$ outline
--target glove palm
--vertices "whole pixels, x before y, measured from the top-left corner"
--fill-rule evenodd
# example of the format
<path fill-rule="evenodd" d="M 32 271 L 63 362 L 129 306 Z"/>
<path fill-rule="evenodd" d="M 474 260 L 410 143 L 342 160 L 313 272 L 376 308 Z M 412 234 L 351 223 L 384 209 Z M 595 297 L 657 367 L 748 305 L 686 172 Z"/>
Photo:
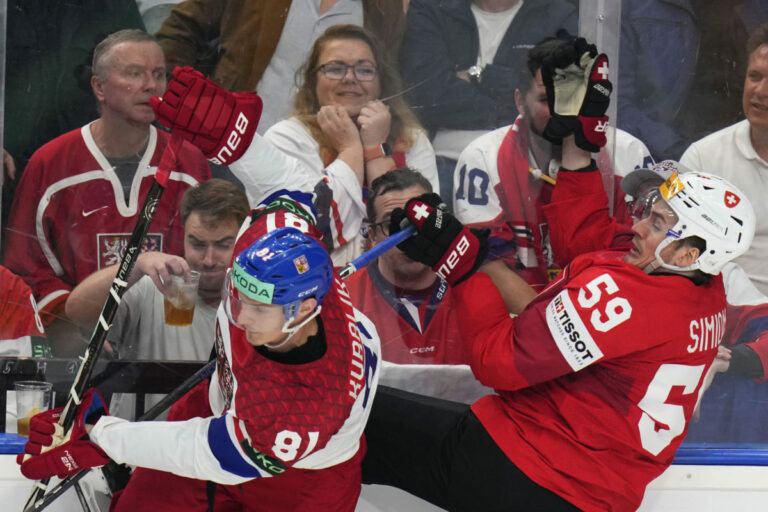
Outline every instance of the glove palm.
<path fill-rule="evenodd" d="M 612 85 L 608 78 L 608 58 L 603 54 L 598 54 L 595 46 L 587 43 L 583 38 L 578 38 L 572 43 L 565 44 L 544 62 L 542 69 L 542 78 L 546 87 L 551 116 L 545 128 L 544 135 L 548 140 L 560 144 L 564 137 L 574 133 L 576 144 L 581 148 L 591 152 L 597 152 L 606 142 L 605 132 L 609 119 L 605 114 L 609 105 Z"/>

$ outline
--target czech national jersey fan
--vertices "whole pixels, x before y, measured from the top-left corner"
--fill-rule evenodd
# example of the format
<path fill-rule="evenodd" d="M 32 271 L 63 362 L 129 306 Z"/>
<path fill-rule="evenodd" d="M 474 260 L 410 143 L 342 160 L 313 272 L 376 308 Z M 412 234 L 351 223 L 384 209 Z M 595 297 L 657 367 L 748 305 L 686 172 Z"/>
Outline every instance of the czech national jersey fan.
<path fill-rule="evenodd" d="M 119 30 L 106 38 L 94 49 L 92 86 L 101 111 L 99 119 L 50 141 L 35 152 L 21 177 L 14 199 L 9 220 L 4 264 L 23 279 L 32 289 L 55 350 L 60 354 L 82 353 L 82 346 L 74 341 L 77 333 L 66 319 L 61 320 L 71 289 L 95 271 L 119 262 L 140 214 L 140 208 L 154 180 L 154 174 L 171 136 L 151 125 L 155 117 L 147 102 L 150 97 L 165 91 L 166 71 L 162 50 L 153 37 L 139 30 Z M 182 254 L 184 236 L 178 203 L 186 189 L 211 177 L 210 170 L 199 150 L 184 142 L 177 154 L 176 165 L 167 182 L 163 199 L 158 205 L 142 249 Z"/>
<path fill-rule="evenodd" d="M 408 201 L 404 210 L 394 211 L 390 231 L 397 231 L 405 216 L 418 228 L 418 234 L 399 245 L 408 256 L 428 264 L 454 286 L 460 316 L 473 320 L 462 325 L 472 352 L 471 368 L 480 381 L 498 391 L 466 408 L 381 388 L 366 433 L 369 450 L 363 465 L 364 482 L 395 485 L 451 511 L 489 510 L 630 511 L 639 507 L 647 484 L 667 468 L 686 433 L 704 378 L 713 361 L 725 327 L 726 301 L 720 271 L 725 264 L 747 250 L 754 234 L 755 216 L 745 195 L 724 180 L 711 175 L 689 173 L 673 176 L 659 187 L 635 226 L 631 249 L 578 255 L 563 271 L 517 318 L 510 318 L 499 295 L 485 274 L 470 275 L 481 258 L 484 241 L 437 207 L 439 199 L 428 195 Z M 594 71 L 608 62 L 581 39 L 553 62 L 554 116 L 548 132 L 563 139 L 563 167 L 577 172 L 597 169 L 582 143 L 586 137 L 600 143 L 600 135 L 589 129 L 604 119 L 611 84 L 602 82 Z M 406 457 L 421 464 L 397 463 Z"/>
<path fill-rule="evenodd" d="M 29 287 L 25 284 L 23 280 L 4 267 L 0 265 L 0 356 L 9 357 L 51 357 L 51 351 L 50 346 L 45 338 L 45 332 L 39 316 L 36 302 Z"/>
<path fill-rule="evenodd" d="M 111 510 L 205 510 L 209 505 L 215 510 L 274 510 L 353 511 L 360 491 L 360 463 L 365 450 L 361 437 L 376 389 L 380 351 L 375 328 L 365 316 L 353 308 L 345 285 L 334 274 L 330 257 L 319 241 L 310 193 L 280 191 L 269 197 L 253 213 L 239 236 L 217 316 L 216 339 L 217 369 L 210 382 L 201 383 L 171 408 L 168 422 L 132 423 L 105 415 L 99 394 L 90 390 L 78 407 L 75 424 L 65 442 L 54 435 L 60 409 L 33 417 L 26 461 L 20 460 L 24 476 L 35 479 L 68 474 L 112 460 L 138 466 L 126 490 L 116 497 Z M 260 99 L 254 93 L 230 94 L 196 73 L 186 85 L 172 81 L 162 103 L 167 111 L 157 116 L 203 149 L 206 156 L 227 155 L 227 162 L 237 167 L 254 134 L 260 110 Z M 200 102 L 214 108 L 191 112 L 186 103 L 175 104 L 169 94 L 181 93 L 193 106 Z M 238 132 L 240 148 L 226 147 L 233 129 Z M 185 125 L 167 117 L 185 109 Z"/>

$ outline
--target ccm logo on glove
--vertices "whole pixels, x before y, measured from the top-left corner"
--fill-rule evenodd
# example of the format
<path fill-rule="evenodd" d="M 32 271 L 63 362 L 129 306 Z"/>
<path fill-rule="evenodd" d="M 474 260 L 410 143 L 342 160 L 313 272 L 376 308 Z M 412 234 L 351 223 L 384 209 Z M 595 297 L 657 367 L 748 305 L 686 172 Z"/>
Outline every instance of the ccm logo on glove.
<path fill-rule="evenodd" d="M 248 118 L 241 112 L 237 118 L 233 129 L 227 138 L 225 147 L 223 145 L 216 156 L 210 159 L 211 162 L 217 165 L 224 165 L 224 162 L 228 162 L 233 153 L 238 147 L 246 131 L 249 124 Z"/>

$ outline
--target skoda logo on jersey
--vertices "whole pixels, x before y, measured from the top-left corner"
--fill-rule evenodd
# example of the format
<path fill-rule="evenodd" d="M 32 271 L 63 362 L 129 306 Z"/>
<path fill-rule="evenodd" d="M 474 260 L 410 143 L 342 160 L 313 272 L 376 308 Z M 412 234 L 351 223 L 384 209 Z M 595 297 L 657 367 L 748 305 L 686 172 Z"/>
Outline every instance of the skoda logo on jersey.
<path fill-rule="evenodd" d="M 248 273 L 235 261 L 232 268 L 232 280 L 237 289 L 251 299 L 264 303 L 271 304 L 273 299 L 274 291 L 274 284 L 263 282 Z"/>

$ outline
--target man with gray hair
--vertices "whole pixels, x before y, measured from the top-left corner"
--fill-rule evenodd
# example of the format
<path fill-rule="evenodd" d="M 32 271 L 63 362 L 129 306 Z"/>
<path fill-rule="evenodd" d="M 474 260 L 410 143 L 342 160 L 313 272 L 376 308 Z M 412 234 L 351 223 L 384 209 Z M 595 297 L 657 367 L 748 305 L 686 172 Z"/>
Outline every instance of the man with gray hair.
<path fill-rule="evenodd" d="M 100 117 L 89 124 L 60 136 L 41 147 L 32 157 L 21 179 L 10 213 L 5 265 L 23 278 L 32 289 L 41 311 L 56 356 L 79 354 L 82 350 L 77 328 L 67 320 L 64 309 L 72 288 L 93 272 L 119 261 L 138 218 L 138 210 L 152 183 L 157 166 L 171 137 L 150 125 L 155 118 L 148 98 L 164 93 L 166 85 L 166 68 L 162 51 L 154 39 L 142 30 L 121 30 L 108 36 L 95 48 L 91 84 L 100 109 Z M 181 255 L 183 246 L 183 229 L 178 202 L 187 188 L 210 177 L 210 170 L 201 152 L 185 142 L 177 153 L 177 164 L 167 183 L 163 200 L 159 203 L 143 248 Z"/>

